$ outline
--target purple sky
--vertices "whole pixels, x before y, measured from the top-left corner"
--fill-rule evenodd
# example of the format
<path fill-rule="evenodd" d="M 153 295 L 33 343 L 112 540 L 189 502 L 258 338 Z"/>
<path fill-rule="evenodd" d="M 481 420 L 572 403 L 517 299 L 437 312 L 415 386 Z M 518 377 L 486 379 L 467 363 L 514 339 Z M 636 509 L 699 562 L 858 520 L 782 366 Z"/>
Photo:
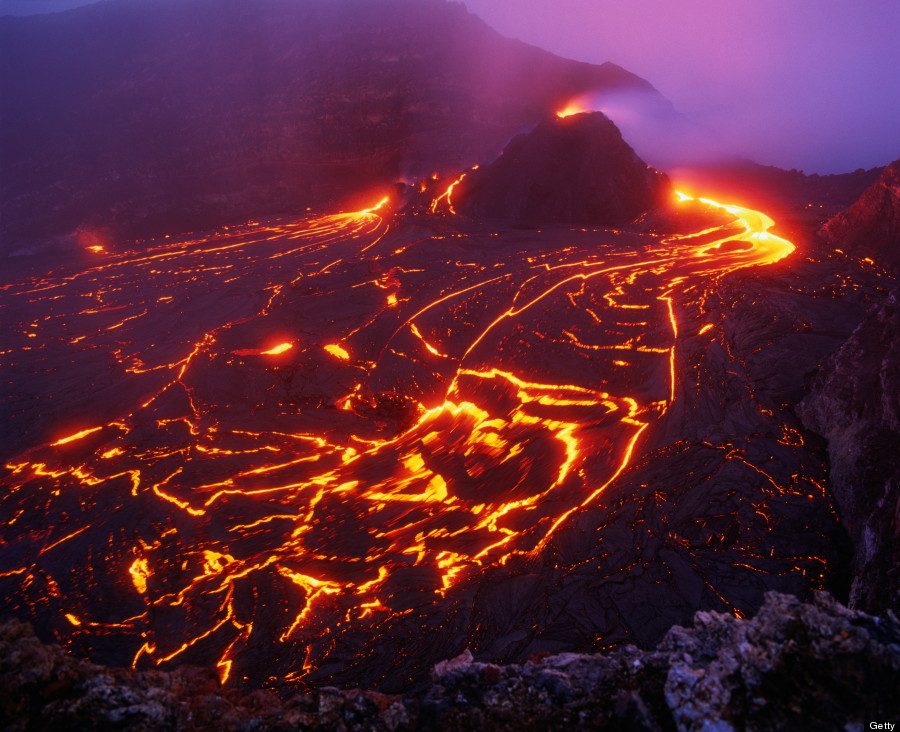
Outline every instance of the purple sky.
<path fill-rule="evenodd" d="M 841 172 L 884 164 L 900 156 L 900 0 L 466 0 L 467 7 L 503 33 L 568 57 L 598 63 L 610 60 L 646 78 L 689 117 L 717 131 L 731 150 L 761 162 L 818 173 Z M 46 12 L 84 4 L 88 0 L 0 0 L 0 13 Z"/>
<path fill-rule="evenodd" d="M 516 37 L 567 57 L 593 62 L 612 61 L 646 78 L 684 113 L 719 132 L 733 150 L 759 162 L 820 173 L 840 172 L 887 163 L 900 156 L 900 0 L 466 0 L 467 7 L 505 35 Z"/>

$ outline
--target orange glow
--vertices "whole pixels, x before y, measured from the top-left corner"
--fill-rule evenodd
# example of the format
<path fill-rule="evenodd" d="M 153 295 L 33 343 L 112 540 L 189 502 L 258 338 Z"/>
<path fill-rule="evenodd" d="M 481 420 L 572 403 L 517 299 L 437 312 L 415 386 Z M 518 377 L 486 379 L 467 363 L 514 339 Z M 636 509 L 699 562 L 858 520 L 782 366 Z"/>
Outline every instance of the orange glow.
<path fill-rule="evenodd" d="M 568 101 L 564 107 L 556 112 L 556 116 L 561 119 L 583 113 L 595 111 L 588 95 L 581 95 Z"/>
<path fill-rule="evenodd" d="M 145 594 L 147 590 L 147 581 L 150 575 L 148 563 L 145 558 L 137 558 L 128 569 L 131 576 L 133 584 L 139 593 Z"/>
<path fill-rule="evenodd" d="M 101 426 L 84 430 L 56 441 L 51 445 L 56 446 L 67 444 L 81 439 L 104 428 Z"/>
<path fill-rule="evenodd" d="M 378 203 L 371 207 L 357 212 L 360 215 L 371 214 L 382 209 L 383 207 L 387 205 L 389 201 L 389 197 L 385 196 Z"/>
<path fill-rule="evenodd" d="M 294 346 L 294 344 L 290 342 L 286 342 L 273 347 L 265 351 L 261 351 L 261 355 L 278 355 L 292 349 Z"/>
<path fill-rule="evenodd" d="M 468 173 L 464 173 L 450 183 L 443 193 L 432 201 L 430 208 L 430 213 L 437 213 L 442 201 L 445 202 L 447 211 L 455 216 L 456 212 L 452 204 L 452 195 L 454 190 L 462 181 Z M 476 165 L 471 168 L 472 171 L 479 169 L 480 165 Z"/>
<path fill-rule="evenodd" d="M 335 344 L 328 344 L 323 347 L 326 352 L 333 356 L 342 360 L 349 360 L 350 354 L 342 346 Z"/>
<path fill-rule="evenodd" d="M 116 636 L 142 667 L 175 659 L 216 665 L 221 681 L 244 678 L 251 643 L 272 643 L 271 659 L 296 657 L 292 648 L 306 647 L 306 656 L 278 677 L 297 680 L 326 661 L 336 638 L 370 629 L 408 612 L 394 597 L 406 571 L 421 572 L 423 602 L 440 601 L 486 568 L 534 556 L 573 518 L 645 457 L 645 441 L 691 383 L 680 348 L 695 334 L 715 333 L 715 317 L 684 303 L 729 271 L 777 262 L 794 246 L 769 233 L 773 220 L 751 209 L 697 198 L 717 211 L 706 230 L 682 236 L 648 235 L 645 247 L 598 246 L 582 231 L 582 245 L 540 246 L 536 233 L 520 251 L 521 233 L 501 236 L 496 258 L 447 220 L 428 217 L 412 237 L 378 215 L 389 199 L 363 211 L 251 226 L 213 237 L 168 241 L 142 252 L 97 259 L 77 279 L 39 280 L 22 289 L 23 297 L 70 296 L 75 304 L 64 346 L 99 350 L 116 367 L 115 378 L 134 378 L 134 401 L 120 405 L 118 420 L 33 447 L 7 464 L 9 495 L 22 496 L 20 526 L 32 517 L 39 548 L 21 567 L 3 573 L 27 595 L 30 581 L 70 624 L 71 637 Z M 250 277 L 255 296 L 220 314 L 190 303 L 192 288 L 211 280 L 225 289 Z M 129 594 L 134 618 L 98 612 L 93 595 L 104 580 Z M 79 568 L 35 583 L 34 566 L 49 577 L 68 551 L 84 551 Z M 23 322 L 21 343 L 41 346 L 45 319 Z M 432 213 L 454 213 L 453 193 L 462 175 L 432 201 Z M 420 259 L 402 253 L 412 239 L 437 243 Z M 126 511 L 139 514 L 138 529 L 125 531 L 112 520 Z M 299 323 L 275 335 L 297 339 L 272 346 L 272 323 Z M 152 285 L 144 301 L 133 303 L 134 283 L 144 278 Z M 279 360 L 253 360 L 293 350 L 290 368 L 275 368 Z M 199 323 L 172 336 L 171 323 L 189 316 Z M 317 301 L 306 312 L 284 310 L 289 296 L 293 303 Z M 55 449 L 104 430 L 80 449 Z M 110 507 L 97 531 L 90 511 Z M 41 524 L 51 511 L 66 516 L 53 526 Z M 267 605 L 279 611 L 252 627 Z M 802 437 L 785 430 L 781 440 L 792 444 Z M 148 329 L 159 338 L 141 345 Z M 82 425 L 100 420 L 86 411 Z"/>
<path fill-rule="evenodd" d="M 734 205 L 723 204 L 707 198 L 692 198 L 682 193 L 678 193 L 681 201 L 696 200 L 711 207 L 721 209 L 732 215 L 745 229 L 741 235 L 729 237 L 717 241 L 696 252 L 693 256 L 699 256 L 720 250 L 722 246 L 731 242 L 740 241 L 748 243 L 751 248 L 744 250 L 752 256 L 749 264 L 772 264 L 791 254 L 796 249 L 793 244 L 784 239 L 767 232 L 775 223 L 770 217 L 758 211 Z M 746 266 L 746 264 L 739 264 L 736 266 Z"/>
<path fill-rule="evenodd" d="M 235 561 L 234 557 L 226 553 L 221 553 L 210 550 L 203 550 L 204 562 L 203 570 L 204 574 L 216 574 L 220 572 L 229 564 Z"/>
<path fill-rule="evenodd" d="M 571 103 L 556 113 L 558 118 L 562 119 L 589 111 L 583 108 L 579 105 Z"/>

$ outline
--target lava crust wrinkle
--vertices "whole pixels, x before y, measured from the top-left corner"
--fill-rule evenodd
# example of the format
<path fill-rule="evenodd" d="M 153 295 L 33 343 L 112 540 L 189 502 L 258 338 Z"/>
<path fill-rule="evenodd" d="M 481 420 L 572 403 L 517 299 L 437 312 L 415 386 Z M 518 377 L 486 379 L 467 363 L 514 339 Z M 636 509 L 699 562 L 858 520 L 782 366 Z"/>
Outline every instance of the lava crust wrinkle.
<path fill-rule="evenodd" d="M 769 232 L 774 222 L 759 211 L 680 196 L 713 224 L 697 233 L 667 236 L 592 229 L 498 230 L 448 215 L 393 216 L 387 201 L 359 212 L 261 223 L 158 245 L 144 252 L 92 253 L 93 261 L 4 285 L 3 308 L 12 347 L 4 355 L 23 384 L 38 367 L 57 379 L 27 396 L 45 417 L 6 462 L 0 593 L 13 612 L 92 659 L 141 668 L 186 663 L 215 665 L 222 680 L 277 686 L 350 678 L 400 688 L 430 663 L 468 642 L 495 656 L 637 639 L 653 643 L 668 625 L 701 606 L 741 611 L 759 604 L 764 589 L 814 589 L 825 582 L 829 522 L 822 484 L 804 472 L 790 427 L 774 437 L 776 452 L 714 434 L 672 440 L 680 402 L 689 400 L 698 348 L 730 349 L 720 323 L 697 322 L 704 304 L 731 273 L 783 260 L 795 247 Z M 671 602 L 670 614 L 635 613 L 634 606 L 650 589 Z M 549 618 L 583 604 L 583 626 L 556 632 Z M 762 424 L 767 407 L 750 397 L 742 418 Z M 809 538 L 796 556 L 787 538 L 805 521 Z M 575 592 L 599 578 L 619 593 Z"/>

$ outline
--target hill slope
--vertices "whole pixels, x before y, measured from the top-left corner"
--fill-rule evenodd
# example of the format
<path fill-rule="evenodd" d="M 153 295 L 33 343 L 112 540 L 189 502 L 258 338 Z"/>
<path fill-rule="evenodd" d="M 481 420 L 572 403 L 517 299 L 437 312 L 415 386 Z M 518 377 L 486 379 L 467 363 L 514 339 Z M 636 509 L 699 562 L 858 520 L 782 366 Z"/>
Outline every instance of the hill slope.
<path fill-rule="evenodd" d="M 530 133 L 519 135 L 504 149 L 503 154 L 488 166 L 468 173 L 459 184 L 459 210 L 474 215 L 532 223 L 555 223 L 589 225 L 613 225 L 625 223 L 650 209 L 661 205 L 672 194 L 667 178 L 643 162 L 625 142 L 615 125 L 601 113 L 586 113 L 543 122 Z"/>
<path fill-rule="evenodd" d="M 455 170 L 492 159 L 513 135 L 531 126 L 573 94 L 589 89 L 634 89 L 657 94 L 647 82 L 612 64 L 597 66 L 570 61 L 499 35 L 459 4 L 442 0 L 215 0 L 112 0 L 54 15 L 0 18 L 0 73 L 4 103 L 0 116 L 0 150 L 5 168 L 0 196 L 4 251 L 63 242 L 77 230 L 109 229 L 112 236 L 137 237 L 215 225 L 229 220 L 302 209 L 397 180 Z"/>
<path fill-rule="evenodd" d="M 896 160 L 884 169 L 880 177 L 866 190 L 854 204 L 828 221 L 818 233 L 830 243 L 859 255 L 872 257 L 885 267 L 900 271 L 900 160 Z"/>

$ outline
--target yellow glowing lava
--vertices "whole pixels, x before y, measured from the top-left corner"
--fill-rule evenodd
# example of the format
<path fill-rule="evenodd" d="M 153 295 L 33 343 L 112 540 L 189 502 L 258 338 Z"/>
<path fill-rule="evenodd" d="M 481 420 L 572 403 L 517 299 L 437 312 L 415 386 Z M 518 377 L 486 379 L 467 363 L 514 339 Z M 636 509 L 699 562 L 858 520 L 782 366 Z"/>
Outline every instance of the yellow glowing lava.
<path fill-rule="evenodd" d="M 294 346 L 294 344 L 290 342 L 286 342 L 273 347 L 265 351 L 261 351 L 261 355 L 278 355 L 292 349 Z"/>
<path fill-rule="evenodd" d="M 371 214 L 382 209 L 389 201 L 389 197 L 385 196 L 378 203 L 371 207 L 357 212 L 360 215 Z"/>
<path fill-rule="evenodd" d="M 145 612 L 101 625 L 88 599 L 100 581 L 92 571 L 59 573 L 60 599 L 73 587 L 79 632 L 126 637 L 136 665 L 212 655 L 222 680 L 245 673 L 245 652 L 252 643 L 270 643 L 310 644 L 309 656 L 290 671 L 298 679 L 327 656 L 330 639 L 363 619 L 379 621 L 402 612 L 391 599 L 405 571 L 432 572 L 421 597 L 439 599 L 474 571 L 540 550 L 575 511 L 590 504 L 641 456 L 642 440 L 679 396 L 679 345 L 700 327 L 683 318 L 681 293 L 739 268 L 779 261 L 794 245 L 769 233 L 773 220 L 751 209 L 700 199 L 735 219 L 696 234 L 653 238 L 645 249 L 598 252 L 591 247 L 529 249 L 526 256 L 472 256 L 461 246 L 428 273 L 387 249 L 364 256 L 392 226 L 375 213 L 389 203 L 386 198 L 368 210 L 252 229 L 239 237 L 174 243 L 97 270 L 96 296 L 73 292 L 82 339 L 116 328 L 90 347 L 106 348 L 125 374 L 148 380 L 126 416 L 80 450 L 54 450 L 104 428 L 90 428 L 25 453 L 7 466 L 14 490 L 33 482 L 40 487 L 39 521 L 58 500 L 141 512 L 153 506 L 140 548 L 122 547 L 118 534 L 108 533 L 116 576 Z M 266 404 L 270 390 L 250 404 L 225 402 L 205 381 L 210 368 L 232 368 L 236 384 L 248 368 L 237 356 L 279 355 L 295 347 L 290 341 L 268 348 L 227 351 L 226 329 L 271 315 L 301 276 L 328 309 L 327 291 L 315 279 L 343 261 L 362 265 L 358 291 L 374 293 L 372 310 L 355 321 L 341 311 L 310 340 L 336 359 L 355 360 L 340 368 L 323 368 L 321 351 L 298 349 L 299 374 L 289 387 L 298 400 Z M 184 292 L 214 273 L 226 284 L 249 274 L 238 267 L 260 259 L 286 267 L 263 282 L 264 306 L 207 322 L 176 348 L 136 347 L 146 313 L 165 320 L 181 306 Z M 152 272 L 167 289 L 136 308 L 103 294 L 109 280 L 132 267 L 138 278 Z M 41 552 L 63 552 L 93 523 L 71 525 L 66 518 L 48 530 Z M 433 201 L 431 211 L 453 212 L 452 195 L 461 175 Z M 278 608 L 254 634 L 252 619 L 267 607 Z M 33 580 L 34 561 L 21 569 L 23 595 Z M 325 379 L 337 376 L 336 392 L 326 392 Z M 560 117 L 585 110 L 570 104 Z M 89 554 L 83 566 L 101 568 Z"/>
<path fill-rule="evenodd" d="M 350 358 L 350 354 L 344 348 L 339 345 L 335 344 L 328 344 L 323 347 L 325 351 L 339 359 L 343 360 L 347 360 Z"/>
<path fill-rule="evenodd" d="M 88 429 L 87 429 L 61 439 L 51 444 L 55 446 L 63 445 L 83 438 L 104 428 L 100 426 Z"/>
<path fill-rule="evenodd" d="M 146 593 L 147 589 L 147 581 L 150 575 L 148 561 L 144 558 L 137 558 L 128 569 L 133 583 L 138 592 L 142 594 Z"/>
<path fill-rule="evenodd" d="M 556 112 L 556 116 L 561 119 L 587 112 L 594 111 L 588 95 L 581 95 L 568 101 L 564 107 Z"/>
<path fill-rule="evenodd" d="M 557 112 L 557 117 L 562 119 L 582 113 L 588 111 L 578 105 L 570 104 Z"/>

